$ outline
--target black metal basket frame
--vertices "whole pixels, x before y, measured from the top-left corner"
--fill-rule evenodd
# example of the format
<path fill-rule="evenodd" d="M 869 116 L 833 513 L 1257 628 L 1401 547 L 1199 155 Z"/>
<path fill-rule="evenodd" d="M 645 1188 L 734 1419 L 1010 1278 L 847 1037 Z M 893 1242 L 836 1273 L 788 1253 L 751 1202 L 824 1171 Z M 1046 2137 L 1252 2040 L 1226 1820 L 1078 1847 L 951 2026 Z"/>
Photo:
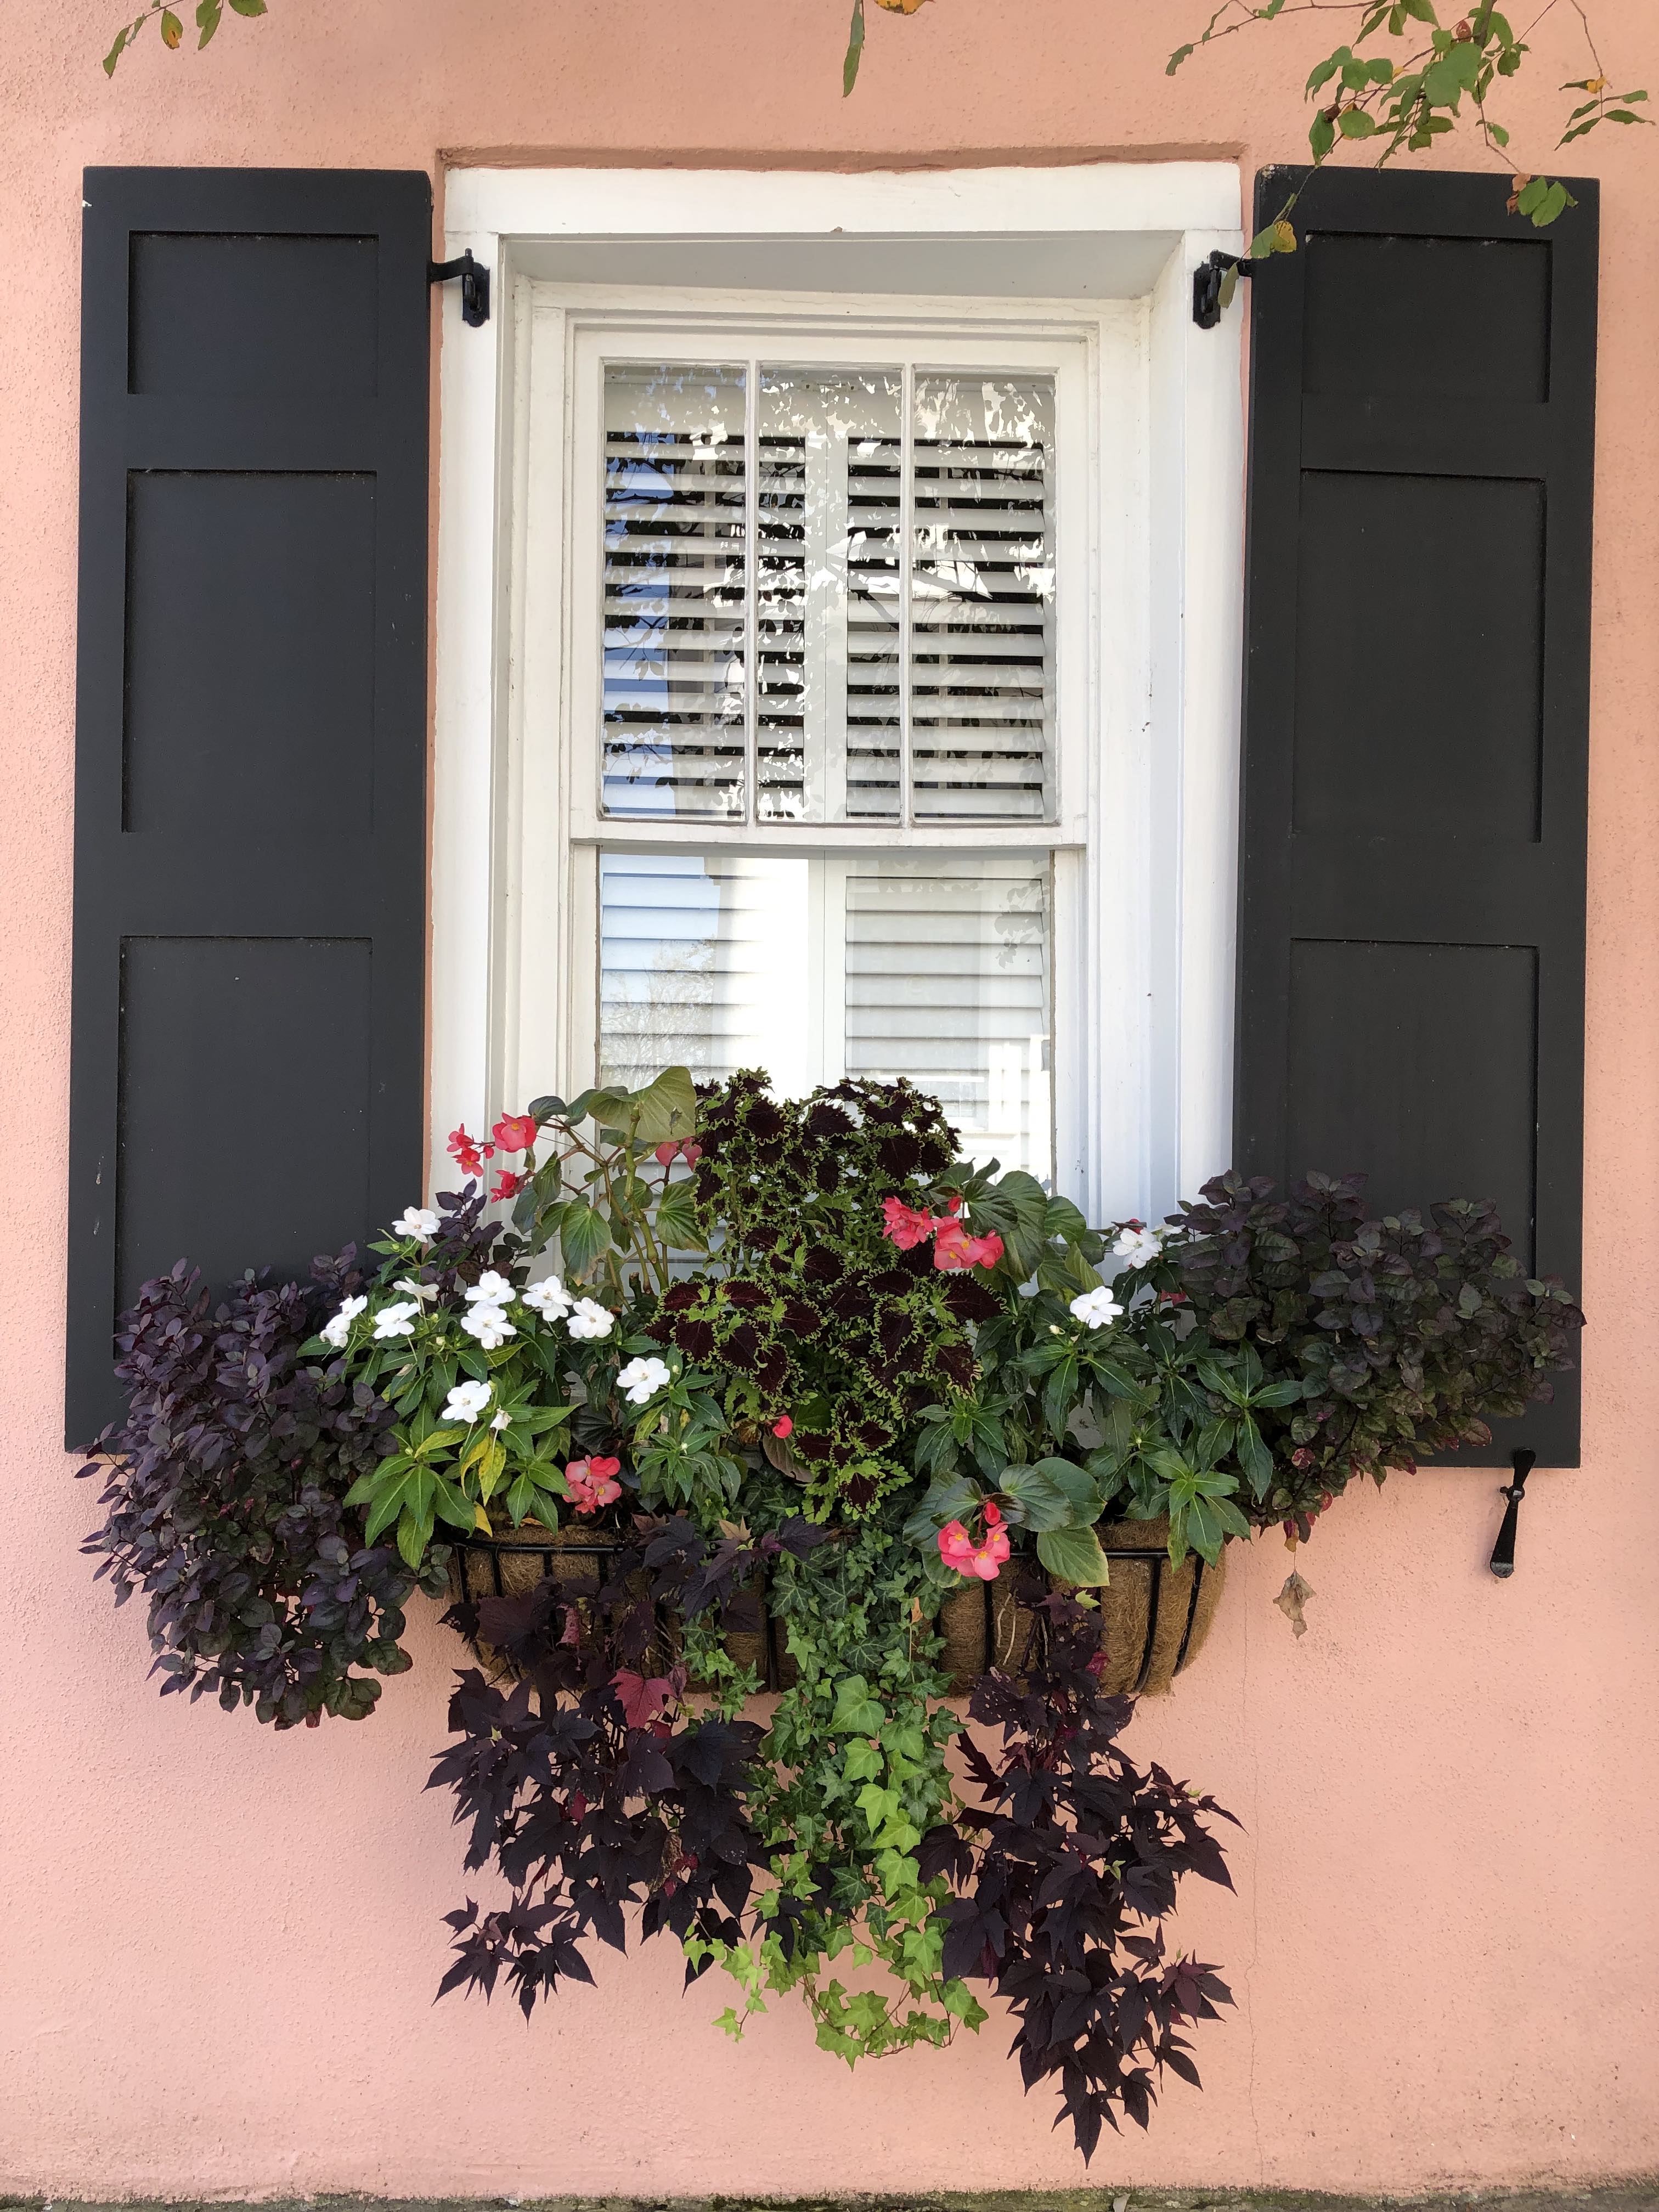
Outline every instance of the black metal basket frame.
<path fill-rule="evenodd" d="M 556 1559 L 568 1566 L 592 1559 L 599 1573 L 617 1556 L 631 1547 L 625 1541 L 586 1543 L 578 1547 L 511 1538 L 500 1540 L 461 1537 L 453 1542 L 456 1553 L 489 1556 L 495 1595 L 506 1596 L 502 1558 L 540 1558 L 544 1577 L 554 1577 Z M 1107 1549 L 1109 1564 L 1128 1563 L 1146 1565 L 1150 1577 L 1146 1631 L 1140 1662 L 1130 1694 L 1140 1695 L 1149 1680 L 1157 1644 L 1165 1571 L 1170 1561 L 1165 1547 L 1128 1547 Z M 1191 1644 L 1206 1564 L 1201 1555 L 1194 1552 L 1192 1579 L 1172 1674 L 1178 1674 L 1185 1665 Z M 766 1686 L 769 1692 L 782 1688 L 781 1659 L 770 1611 L 766 1613 Z M 980 1583 L 986 1611 L 987 1649 L 991 1647 L 992 1583 Z M 475 1603 L 464 1567 L 461 1575 L 462 1603 Z"/>

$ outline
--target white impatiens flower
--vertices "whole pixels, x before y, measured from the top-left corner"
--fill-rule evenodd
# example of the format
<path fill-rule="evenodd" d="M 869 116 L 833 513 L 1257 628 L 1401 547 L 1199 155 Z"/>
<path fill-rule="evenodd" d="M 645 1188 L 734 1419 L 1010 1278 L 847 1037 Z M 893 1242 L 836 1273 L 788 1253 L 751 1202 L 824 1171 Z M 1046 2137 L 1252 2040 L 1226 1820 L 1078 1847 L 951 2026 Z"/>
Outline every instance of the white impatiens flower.
<path fill-rule="evenodd" d="M 470 1304 L 482 1303 L 497 1306 L 505 1305 L 518 1295 L 512 1283 L 495 1271 L 489 1271 L 481 1276 L 477 1283 L 467 1288 L 465 1292 L 465 1300 Z"/>
<path fill-rule="evenodd" d="M 435 1236 L 440 1225 L 440 1217 L 434 1210 L 410 1206 L 391 1226 L 391 1233 L 396 1236 L 428 1241 Z"/>
<path fill-rule="evenodd" d="M 1114 1256 L 1124 1261 L 1133 1269 L 1152 1265 L 1162 1254 L 1164 1232 L 1156 1228 L 1127 1226 L 1121 1230 L 1112 1249 Z"/>
<path fill-rule="evenodd" d="M 657 1357 L 638 1357 L 628 1363 L 618 1373 L 617 1383 L 631 1404 L 643 1406 L 670 1382 L 671 1371 L 665 1362 Z"/>
<path fill-rule="evenodd" d="M 1113 1297 L 1109 1289 L 1103 1285 L 1072 1300 L 1069 1310 L 1073 1317 L 1088 1328 L 1097 1328 L 1107 1326 L 1121 1316 L 1124 1308 Z"/>
<path fill-rule="evenodd" d="M 344 1349 L 347 1344 L 351 1323 L 356 1316 L 366 1310 L 368 1299 L 363 1296 L 347 1297 L 335 1314 L 319 1332 L 325 1341 L 336 1349 Z"/>
<path fill-rule="evenodd" d="M 573 1302 L 559 1278 L 554 1276 L 532 1285 L 522 1293 L 523 1304 L 538 1314 L 547 1325 L 563 1319 L 570 1313 Z"/>
<path fill-rule="evenodd" d="M 498 1305 L 484 1303 L 474 1304 L 462 1319 L 462 1325 L 486 1351 L 495 1349 L 518 1333 Z"/>
<path fill-rule="evenodd" d="M 399 1279 L 392 1287 L 423 1303 L 433 1301 L 440 1295 L 436 1284 L 422 1284 L 410 1279 Z"/>
<path fill-rule="evenodd" d="M 419 1301 L 410 1300 L 393 1303 L 381 1309 L 374 1316 L 374 1336 L 380 1340 L 404 1337 L 412 1334 L 415 1323 L 422 1310 Z"/>
<path fill-rule="evenodd" d="M 497 1413 L 490 1424 L 492 1430 L 499 1431 L 508 1427 L 511 1422 L 511 1415 L 503 1410 Z"/>
<path fill-rule="evenodd" d="M 576 1339 L 598 1340 L 610 1336 L 615 1317 L 608 1310 L 593 1299 L 585 1297 L 577 1300 L 568 1319 L 568 1333 Z"/>
<path fill-rule="evenodd" d="M 464 1421 L 470 1426 L 478 1419 L 490 1402 L 492 1389 L 489 1382 L 468 1380 L 453 1387 L 443 1407 L 443 1419 Z"/>

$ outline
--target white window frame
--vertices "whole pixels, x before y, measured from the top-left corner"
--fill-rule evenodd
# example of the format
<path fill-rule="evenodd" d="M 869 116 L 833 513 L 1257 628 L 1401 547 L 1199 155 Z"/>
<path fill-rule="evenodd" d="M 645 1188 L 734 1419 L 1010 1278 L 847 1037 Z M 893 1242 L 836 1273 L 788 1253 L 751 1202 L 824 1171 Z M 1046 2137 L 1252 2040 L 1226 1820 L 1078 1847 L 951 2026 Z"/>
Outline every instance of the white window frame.
<path fill-rule="evenodd" d="M 786 310 L 826 333 L 851 313 L 979 337 L 1072 331 L 1091 349 L 1098 499 L 1092 516 L 1086 787 L 1079 820 L 1075 772 L 1062 781 L 1062 823 L 1006 840 L 981 828 L 926 838 L 927 846 L 1041 842 L 1097 856 L 1072 897 L 1055 896 L 1055 1059 L 1071 1061 L 1068 1102 L 1056 1085 L 1056 1182 L 1099 1218 L 1157 1215 L 1228 1161 L 1230 1135 L 1243 511 L 1242 315 L 1201 332 L 1191 322 L 1191 270 L 1211 248 L 1239 251 L 1240 176 L 1235 164 L 1191 162 L 873 174 L 653 170 L 456 170 L 446 180 L 446 255 L 471 249 L 493 270 L 493 317 L 474 331 L 446 299 L 441 337 L 432 890 L 431 1152 L 434 1186 L 453 1179 L 443 1139 L 459 1120 L 475 1127 L 538 1089 L 580 1082 L 571 1041 L 587 1017 L 568 987 L 573 943 L 592 922 L 568 868 L 568 836 L 525 853 L 526 825 L 573 818 L 570 748 L 524 739 L 528 701 L 543 734 L 550 698 L 568 733 L 571 659 L 562 623 L 524 623 L 524 604 L 564 608 L 568 486 L 547 487 L 548 444 L 528 434 L 537 412 L 568 421 L 567 347 L 534 342 L 538 317 L 644 319 L 672 308 L 735 323 Z M 1061 274 L 1056 299 L 801 295 L 631 291 L 538 275 L 550 245 L 670 242 L 690 269 L 700 243 L 756 249 L 833 239 L 856 272 L 860 250 L 911 241 L 994 272 L 1027 251 Z M 842 833 L 799 825 L 787 835 L 815 848 L 896 842 L 876 824 Z M 533 1065 L 520 1044 L 526 1035 L 545 1042 Z M 555 366 L 562 391 L 537 388 Z"/>

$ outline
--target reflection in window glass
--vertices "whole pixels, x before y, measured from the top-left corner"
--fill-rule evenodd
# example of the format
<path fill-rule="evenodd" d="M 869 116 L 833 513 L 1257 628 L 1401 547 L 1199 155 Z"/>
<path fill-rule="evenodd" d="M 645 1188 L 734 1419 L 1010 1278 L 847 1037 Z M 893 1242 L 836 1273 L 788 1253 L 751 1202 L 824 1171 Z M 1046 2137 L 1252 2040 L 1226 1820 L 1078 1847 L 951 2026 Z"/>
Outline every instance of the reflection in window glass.
<path fill-rule="evenodd" d="M 1049 855 L 977 854 L 858 859 L 848 866 L 845 890 L 844 1069 L 856 1078 L 891 1079 L 903 1074 L 940 1099 L 969 1157 L 1024 1168 L 1046 1181 L 1051 1174 Z"/>
<path fill-rule="evenodd" d="M 608 814 L 632 817 L 740 818 L 745 811 L 745 449 L 744 373 L 735 369 L 609 365 L 605 374 L 603 806 Z"/>
<path fill-rule="evenodd" d="M 1048 854 L 748 856 L 630 851 L 600 855 L 600 1078 L 636 1085 L 665 1064 L 684 1064 L 702 1079 L 759 1066 L 790 1096 L 845 1074 L 888 1080 L 904 1074 L 942 1100 L 969 1155 L 1050 1176 L 1052 1106 L 1048 1049 L 1052 936 Z"/>
<path fill-rule="evenodd" d="M 684 1065 L 700 1079 L 725 1075 L 742 1067 L 764 1067 L 784 1094 L 800 1095 L 815 1080 L 809 1030 L 809 864 L 806 860 L 632 851 L 600 855 L 599 1054 L 601 1079 L 638 1085 L 666 1065 Z"/>
<path fill-rule="evenodd" d="M 902 380 L 897 371 L 820 371 L 762 368 L 758 378 L 757 767 L 760 818 L 818 822 L 896 818 L 900 809 L 899 562 Z"/>
<path fill-rule="evenodd" d="M 915 509 L 910 683 L 912 802 L 915 820 L 1047 820 L 1054 818 L 1054 380 L 922 375 L 916 380 L 914 431 Z"/>

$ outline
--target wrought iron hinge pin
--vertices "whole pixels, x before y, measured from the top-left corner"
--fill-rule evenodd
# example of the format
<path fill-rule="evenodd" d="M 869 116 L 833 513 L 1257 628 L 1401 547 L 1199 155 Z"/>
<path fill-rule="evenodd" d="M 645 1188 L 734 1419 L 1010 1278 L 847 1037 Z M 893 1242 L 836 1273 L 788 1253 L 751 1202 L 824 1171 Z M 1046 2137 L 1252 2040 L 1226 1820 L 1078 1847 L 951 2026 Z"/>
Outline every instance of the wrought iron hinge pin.
<path fill-rule="evenodd" d="M 1213 250 L 1194 271 L 1193 281 L 1193 319 L 1199 328 L 1207 330 L 1218 326 L 1224 307 L 1231 301 L 1232 288 L 1226 281 L 1230 272 L 1236 277 L 1249 278 L 1255 266 L 1249 258 Z"/>
<path fill-rule="evenodd" d="M 462 314 L 465 324 L 479 328 L 489 319 L 490 273 L 487 266 L 477 261 L 470 247 L 458 258 L 443 263 L 428 262 L 428 279 L 429 284 L 441 283 L 459 276 L 462 289 Z"/>

